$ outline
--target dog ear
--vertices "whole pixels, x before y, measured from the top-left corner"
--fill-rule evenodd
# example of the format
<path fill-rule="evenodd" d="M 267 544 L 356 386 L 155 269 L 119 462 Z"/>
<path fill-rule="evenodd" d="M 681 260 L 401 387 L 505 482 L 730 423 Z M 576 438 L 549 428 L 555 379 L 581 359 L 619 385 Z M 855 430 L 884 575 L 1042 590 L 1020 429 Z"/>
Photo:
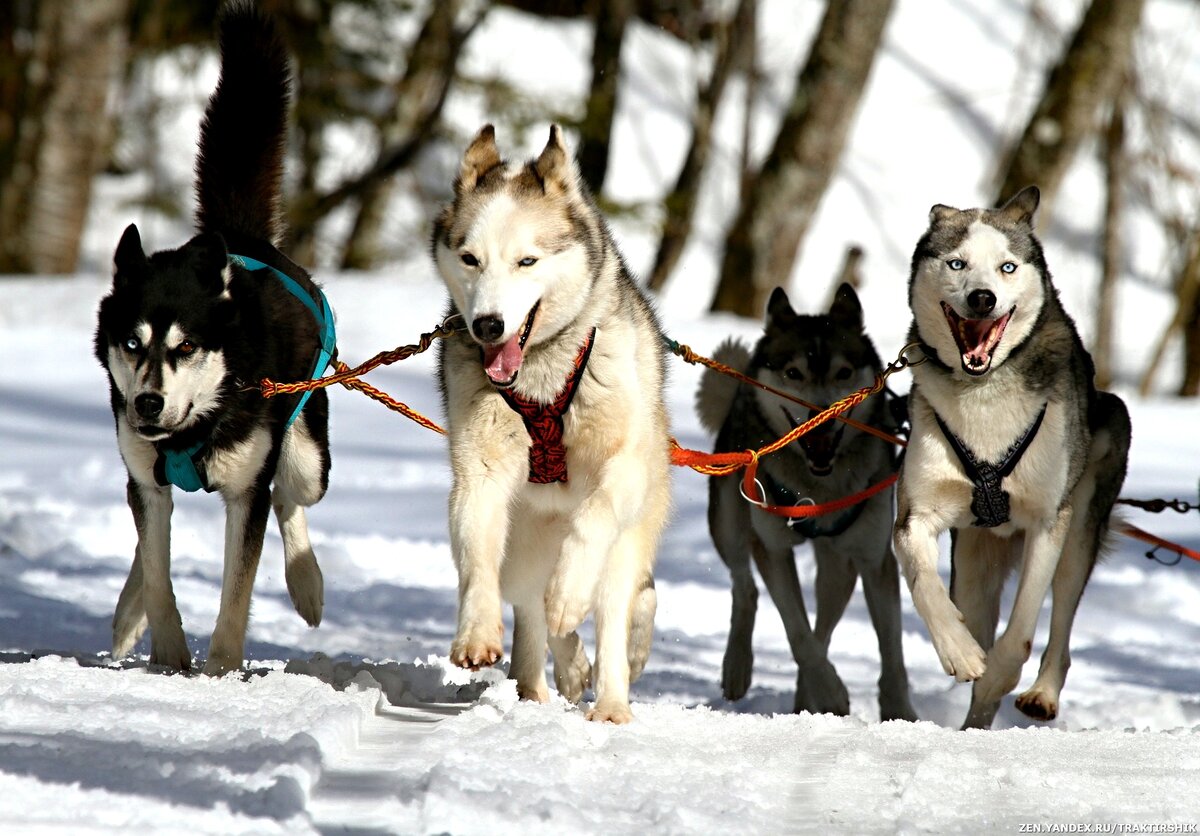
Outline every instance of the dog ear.
<path fill-rule="evenodd" d="M 767 315 L 768 319 L 776 319 L 782 316 L 795 316 L 795 311 L 791 306 L 786 293 L 782 287 L 776 287 L 772 292 L 767 305 Z"/>
<path fill-rule="evenodd" d="M 936 204 L 930 208 L 929 217 L 930 226 L 934 224 L 947 219 L 960 211 L 953 207 L 941 204 Z"/>
<path fill-rule="evenodd" d="M 1040 189 L 1035 185 L 1030 185 L 1023 189 L 1011 198 L 998 210 L 1001 216 L 1014 223 L 1026 225 L 1032 227 L 1033 217 L 1040 203 Z"/>
<path fill-rule="evenodd" d="M 229 280 L 228 263 L 228 252 L 223 237 L 216 232 L 205 232 L 196 236 L 185 245 L 192 266 L 198 278 L 214 296 L 225 291 Z"/>
<path fill-rule="evenodd" d="M 836 291 L 835 296 L 828 313 L 832 320 L 845 327 L 861 331 L 863 327 L 863 310 L 858 297 L 853 287 L 848 283 L 843 282 Z"/>
<path fill-rule="evenodd" d="M 455 182 L 455 193 L 463 193 L 473 190 L 481 177 L 488 171 L 502 163 L 495 141 L 494 125 L 486 124 L 479 132 L 465 152 L 460 165 L 459 175 Z"/>
<path fill-rule="evenodd" d="M 547 144 L 535 162 L 534 167 L 546 194 L 555 194 L 572 191 L 578 179 L 578 172 L 573 159 L 570 155 L 563 139 L 561 128 L 556 124 L 552 124 Z"/>
<path fill-rule="evenodd" d="M 139 232 L 135 224 L 131 224 L 124 230 L 114 255 L 114 284 L 118 286 L 125 286 L 134 278 L 144 275 L 147 259 L 142 246 Z"/>

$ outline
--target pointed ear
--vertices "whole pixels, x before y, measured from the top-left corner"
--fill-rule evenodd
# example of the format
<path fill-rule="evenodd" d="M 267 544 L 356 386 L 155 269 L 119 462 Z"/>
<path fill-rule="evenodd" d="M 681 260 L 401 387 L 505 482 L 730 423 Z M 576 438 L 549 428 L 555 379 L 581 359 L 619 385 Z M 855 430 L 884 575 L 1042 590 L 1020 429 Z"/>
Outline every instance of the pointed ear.
<path fill-rule="evenodd" d="M 124 284 L 134 277 L 143 274 L 147 261 L 142 245 L 139 232 L 135 224 L 130 224 L 124 231 L 114 255 L 114 281 Z"/>
<path fill-rule="evenodd" d="M 553 194 L 571 191 L 577 182 L 578 173 L 574 162 L 564 142 L 561 129 L 557 124 L 552 124 L 547 144 L 535 162 L 534 166 L 546 194 Z"/>
<path fill-rule="evenodd" d="M 766 312 L 768 319 L 775 319 L 785 315 L 795 316 L 794 310 L 791 306 L 786 293 L 782 287 L 777 287 L 773 290 L 769 299 Z"/>
<path fill-rule="evenodd" d="M 1033 217 L 1040 203 L 1040 189 L 1035 185 L 1030 185 L 1023 189 L 1011 198 L 999 209 L 999 213 L 1005 218 L 1014 223 L 1027 225 L 1033 227 Z"/>
<path fill-rule="evenodd" d="M 185 245 L 192 266 L 197 276 L 210 292 L 217 294 L 225 291 L 228 275 L 225 269 L 228 265 L 228 252 L 223 237 L 214 232 L 206 232 L 196 236 Z"/>
<path fill-rule="evenodd" d="M 947 219 L 960 211 L 953 207 L 941 204 L 936 204 L 930 208 L 929 217 L 930 226 L 934 224 Z"/>
<path fill-rule="evenodd" d="M 862 330 L 863 324 L 863 313 L 861 304 L 853 287 L 848 283 L 842 283 L 837 290 L 832 304 L 829 311 L 830 318 L 840 325 L 857 330 Z"/>
<path fill-rule="evenodd" d="M 494 125 L 486 124 L 480 131 L 464 153 L 455 187 L 456 192 L 463 193 L 473 190 L 482 176 L 491 169 L 502 163 L 495 141 Z"/>

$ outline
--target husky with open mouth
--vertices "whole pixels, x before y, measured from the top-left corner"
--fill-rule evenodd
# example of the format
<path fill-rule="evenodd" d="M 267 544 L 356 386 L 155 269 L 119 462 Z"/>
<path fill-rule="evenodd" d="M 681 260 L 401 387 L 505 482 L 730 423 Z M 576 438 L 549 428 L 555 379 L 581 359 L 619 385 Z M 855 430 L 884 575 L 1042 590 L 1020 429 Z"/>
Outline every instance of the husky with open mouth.
<path fill-rule="evenodd" d="M 556 126 L 540 156 L 524 164 L 502 161 L 491 125 L 484 127 L 464 153 L 451 202 L 435 222 L 432 245 L 436 265 L 468 333 L 442 342 L 439 369 L 446 406 L 453 482 L 449 505 L 451 547 L 459 576 L 458 629 L 450 650 L 453 663 L 472 668 L 494 664 L 503 653 L 502 597 L 514 605 L 511 673 L 523 698 L 549 700 L 545 671 L 547 644 L 553 653 L 555 686 L 567 699 L 577 703 L 590 682 L 596 699 L 588 718 L 622 723 L 631 719 L 628 689 L 648 660 L 656 601 L 651 569 L 669 505 L 669 438 L 663 391 L 664 343 L 655 316 L 631 278 Z M 575 630 L 590 613 L 595 614 L 596 664 L 591 665 Z"/>
<path fill-rule="evenodd" d="M 885 490 L 849 509 L 816 517 L 789 521 L 752 506 L 741 494 L 741 474 L 710 478 L 708 519 L 712 539 L 733 580 L 732 619 L 720 682 L 725 699 L 740 700 L 750 687 L 753 661 L 752 640 L 758 593 L 751 567 L 752 559 L 782 618 L 798 669 L 794 709 L 847 715 L 849 710 L 848 692 L 827 655 L 828 643 L 860 576 L 881 650 L 880 718 L 915 720 L 902 651 L 898 568 L 891 550 L 892 490 Z M 863 311 L 851 285 L 841 285 L 827 314 L 797 315 L 783 290 L 776 288 L 769 301 L 764 334 L 752 350 L 734 340 L 721 344 L 714 358 L 765 384 L 822 408 L 873 382 L 882 365 L 863 327 Z M 808 501 L 823 503 L 849 496 L 887 478 L 896 470 L 895 449 L 890 443 L 839 421 L 829 421 L 762 461 L 757 474 L 769 505 L 793 506 Z M 811 417 L 810 410 L 778 396 L 706 369 L 697 396 L 697 411 L 703 425 L 716 435 L 715 453 L 761 448 Z M 815 628 L 809 623 L 792 549 L 811 540 L 817 564 Z M 852 409 L 850 416 L 880 429 L 895 430 L 883 398 L 873 398 Z"/>
<path fill-rule="evenodd" d="M 900 476 L 894 544 L 916 608 L 926 624 L 944 670 L 959 680 L 975 682 L 965 727 L 990 727 L 1002 697 L 1017 687 L 1047 588 L 1054 590 L 1050 634 L 1036 682 L 1016 700 L 1016 707 L 1034 719 L 1054 719 L 1069 663 L 1069 635 L 1081 595 L 1108 534 L 1110 514 L 1124 478 L 1130 439 L 1129 414 L 1119 397 L 1095 389 L 1093 364 L 1059 298 L 1032 225 L 1040 194 L 1032 185 L 995 210 L 932 207 L 929 228 L 915 248 L 909 290 L 913 321 L 910 336 L 927 358 L 914 369 L 910 405 L 912 436 Z M 1020 581 L 1005 631 L 996 639 L 1001 593 L 1006 577 L 1019 565 Z M 952 531 L 952 573 L 949 595 L 937 573 L 938 535 Z"/>

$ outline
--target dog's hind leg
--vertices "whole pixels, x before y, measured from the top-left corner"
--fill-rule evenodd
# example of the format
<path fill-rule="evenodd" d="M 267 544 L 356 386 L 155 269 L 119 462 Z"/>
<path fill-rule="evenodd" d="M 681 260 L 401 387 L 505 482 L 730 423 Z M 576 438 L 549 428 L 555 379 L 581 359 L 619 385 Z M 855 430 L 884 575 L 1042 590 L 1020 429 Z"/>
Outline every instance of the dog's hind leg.
<path fill-rule="evenodd" d="M 816 600 L 816 614 L 814 634 L 817 640 L 827 651 L 833 630 L 841 620 L 858 580 L 858 570 L 849 555 L 837 550 L 835 543 L 828 538 L 820 538 L 812 542 L 817 568 L 815 584 Z"/>
<path fill-rule="evenodd" d="M 294 607 L 308 625 L 315 627 L 320 624 L 323 612 L 323 577 L 310 541 L 304 506 L 312 506 L 323 497 L 328 481 L 329 459 L 327 451 L 315 440 L 309 426 L 310 419 L 317 422 L 317 436 L 325 438 L 325 404 L 314 397 L 309 406 L 288 429 L 282 440 L 272 499 L 272 504 L 283 542 L 286 585 Z"/>
<path fill-rule="evenodd" d="M 965 624 L 981 648 L 987 653 L 993 647 L 999 616 L 1002 590 L 1014 563 L 1017 545 L 1010 540 L 997 537 L 987 531 L 974 528 L 965 528 L 953 532 L 951 555 L 951 598 L 963 615 Z M 999 698 L 981 703 L 979 686 L 973 686 L 971 705 L 963 728 L 989 728 L 999 705 Z"/>
<path fill-rule="evenodd" d="M 790 544 L 770 547 L 755 536 L 752 540 L 752 553 L 760 573 L 782 619 L 794 659 L 799 667 L 794 711 L 806 711 L 844 716 L 849 714 L 849 699 L 847 690 L 825 653 L 825 648 L 813 633 L 807 614 Z"/>
<path fill-rule="evenodd" d="M 631 604 L 631 613 L 628 648 L 628 655 L 631 683 L 638 679 L 648 660 L 653 640 L 653 624 L 657 606 L 657 598 L 653 578 L 648 573 L 642 580 L 639 587 L 635 592 Z"/>
<path fill-rule="evenodd" d="M 737 476 L 727 477 L 710 477 L 708 522 L 712 539 L 719 555 L 730 571 L 732 583 L 732 600 L 730 630 L 722 666 L 721 687 L 726 700 L 740 700 L 748 691 L 752 678 L 753 657 L 752 638 L 756 617 L 758 590 L 751 568 L 750 521 L 748 504 L 738 495 Z"/>
<path fill-rule="evenodd" d="M 114 657 L 120 648 L 116 645 L 117 622 L 127 625 L 133 621 L 133 630 L 121 629 L 125 639 L 132 636 L 139 620 L 136 605 L 136 597 L 133 574 L 136 570 L 140 575 L 141 600 L 151 631 L 151 646 L 150 663 L 177 670 L 188 670 L 191 666 L 191 655 L 186 642 L 170 579 L 170 524 L 173 502 L 170 488 L 147 487 L 130 478 L 127 494 L 139 536 L 134 567 L 123 591 L 114 620 Z M 121 602 L 129 606 L 123 609 Z"/>
<path fill-rule="evenodd" d="M 856 552 L 856 561 L 863 584 L 863 592 L 871 619 L 877 636 L 881 662 L 878 697 L 881 721 L 900 719 L 915 722 L 918 718 L 911 704 L 909 684 L 903 656 L 898 566 L 885 535 L 874 554 Z"/>
<path fill-rule="evenodd" d="M 585 690 L 591 683 L 592 668 L 582 642 L 577 633 L 572 632 L 562 637 L 548 636 L 547 640 L 554 660 L 553 674 L 556 688 L 563 697 L 573 704 L 578 704 L 581 700 Z"/>
<path fill-rule="evenodd" d="M 226 527 L 224 567 L 220 606 L 215 627 L 210 641 L 208 658 L 203 670 L 206 675 L 219 676 L 241 667 L 244 656 L 244 646 L 253 586 L 261 553 L 270 503 L 269 487 L 261 480 L 242 494 L 226 495 Z"/>
<path fill-rule="evenodd" d="M 518 696 L 522 699 L 544 703 L 550 701 L 545 672 L 547 641 L 547 630 L 544 609 L 539 602 L 533 605 L 514 605 L 514 622 L 512 656 L 509 677 L 516 680 Z"/>
<path fill-rule="evenodd" d="M 143 581 L 140 554 L 135 549 L 135 555 L 130 571 L 119 598 L 112 622 L 112 659 L 120 659 L 127 655 L 141 638 L 148 626 L 148 620 L 143 598 Z"/>

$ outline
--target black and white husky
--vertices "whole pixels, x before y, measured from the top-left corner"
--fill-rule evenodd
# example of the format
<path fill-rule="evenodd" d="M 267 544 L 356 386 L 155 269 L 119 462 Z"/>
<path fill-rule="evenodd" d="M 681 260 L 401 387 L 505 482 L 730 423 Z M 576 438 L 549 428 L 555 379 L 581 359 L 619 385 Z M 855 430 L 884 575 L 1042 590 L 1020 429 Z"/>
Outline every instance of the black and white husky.
<path fill-rule="evenodd" d="M 945 672 L 975 685 L 965 727 L 990 727 L 1002 697 L 1017 686 L 1047 589 L 1054 590 L 1050 637 L 1036 682 L 1015 703 L 1034 719 L 1054 719 L 1069 663 L 1069 635 L 1080 598 L 1106 537 L 1111 510 L 1124 478 L 1130 438 L 1129 414 L 1119 397 L 1095 389 L 1092 361 L 1059 300 L 1032 224 L 1040 192 L 1029 186 L 998 210 L 959 210 L 938 204 L 931 209 L 929 229 L 916 245 L 908 295 L 914 318 L 909 339 L 918 342 L 928 361 L 915 367 L 910 401 L 912 436 L 899 481 L 895 547 L 916 608 L 926 624 Z M 1021 565 L 1016 599 L 1004 633 L 996 640 L 1001 591 L 1009 572 Z M 952 575 L 950 595 L 937 574 L 938 534 L 953 531 Z"/>
<path fill-rule="evenodd" d="M 128 499 L 138 533 L 137 550 L 113 619 L 113 658 L 128 654 L 149 625 L 152 664 L 188 670 L 192 663 L 169 577 L 172 486 L 220 492 L 227 508 L 221 606 L 203 672 L 215 676 L 241 667 L 251 594 L 270 506 L 274 507 L 284 542 L 287 585 L 297 611 L 311 626 L 320 623 L 323 603 L 323 579 L 309 542 L 304 507 L 317 502 L 325 492 L 330 464 L 327 440 L 327 398 L 322 389 L 303 401 L 296 395 L 264 400 L 256 385 L 263 376 L 290 382 L 322 372 L 332 349 L 332 320 L 323 296 L 306 272 L 278 252 L 280 187 L 290 83 L 287 50 L 271 22 L 248 5 L 235 3 L 221 18 L 221 77 L 202 124 L 197 168 L 198 234 L 180 248 L 145 255 L 136 226 L 128 226 L 117 248 L 112 292 L 100 303 L 95 353 L 108 374 L 119 448 L 128 472 Z"/>
<path fill-rule="evenodd" d="M 722 690 L 726 699 L 741 699 L 752 682 L 752 639 L 758 593 L 751 569 L 752 558 L 780 614 L 799 670 L 794 710 L 848 714 L 848 692 L 827 656 L 828 643 L 860 576 L 878 639 L 881 658 L 879 701 L 881 719 L 914 719 L 902 651 L 898 568 L 891 550 L 892 492 L 889 488 L 846 510 L 793 522 L 754 507 L 741 494 L 740 474 L 710 479 L 708 520 L 712 539 L 733 580 L 731 628 L 723 663 Z M 768 305 L 765 333 L 752 350 L 731 340 L 718 348 L 716 358 L 767 385 L 822 407 L 873 383 L 881 362 L 863 327 L 863 310 L 851 286 L 841 285 L 827 314 L 796 315 L 782 289 L 775 289 Z M 762 461 L 757 474 L 769 505 L 792 506 L 808 501 L 822 503 L 849 496 L 886 479 L 895 469 L 895 449 L 887 442 L 843 423 L 830 421 Z M 706 369 L 696 400 L 702 424 L 716 435 L 716 453 L 756 449 L 790 432 L 810 411 L 773 394 Z M 809 624 L 792 549 L 807 540 L 812 542 L 817 564 L 815 629 Z M 855 419 L 883 429 L 892 423 L 882 398 L 867 401 L 850 412 Z"/>

